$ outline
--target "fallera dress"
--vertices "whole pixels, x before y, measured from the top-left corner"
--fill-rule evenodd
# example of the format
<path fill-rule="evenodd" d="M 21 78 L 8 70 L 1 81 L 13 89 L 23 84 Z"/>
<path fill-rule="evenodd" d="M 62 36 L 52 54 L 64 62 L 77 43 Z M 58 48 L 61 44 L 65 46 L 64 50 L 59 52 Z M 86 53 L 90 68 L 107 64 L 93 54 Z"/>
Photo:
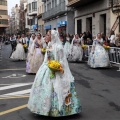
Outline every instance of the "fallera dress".
<path fill-rule="evenodd" d="M 68 58 L 70 51 L 70 38 L 68 37 L 66 37 L 66 42 L 64 46 L 64 50 L 66 55 L 66 58 Z"/>
<path fill-rule="evenodd" d="M 110 65 L 108 53 L 102 45 L 103 41 L 103 39 L 99 40 L 98 42 L 98 40 L 94 40 L 93 43 L 92 49 L 88 59 L 88 65 L 92 68 L 99 68 L 100 66 L 100 68 L 104 67 L 108 67 Z M 94 50 L 93 48 L 94 46 Z"/>
<path fill-rule="evenodd" d="M 70 53 L 68 57 L 68 60 L 71 61 L 82 61 L 83 55 L 83 50 L 80 44 L 81 40 L 79 39 L 75 39 L 75 37 L 72 41 L 71 46 Z"/>
<path fill-rule="evenodd" d="M 17 40 L 17 45 L 15 51 L 14 50 L 10 58 L 14 60 L 25 60 L 26 58 L 24 49 L 22 44 L 22 40 L 21 39 Z"/>
<path fill-rule="evenodd" d="M 34 40 L 32 44 L 30 49 L 30 53 L 28 59 L 26 63 L 26 72 L 29 73 L 37 73 L 38 70 L 41 65 L 42 65 L 44 57 L 41 51 L 43 43 L 41 42 L 43 41 L 38 41 L 37 39 L 35 40 Z"/>
<path fill-rule="evenodd" d="M 57 33 L 56 34 L 55 30 L 52 30 L 51 34 L 53 34 L 53 36 L 52 38 L 54 42 L 52 44 L 52 48 L 48 49 L 47 50 L 44 61 L 37 73 L 31 90 L 30 97 L 28 103 L 28 107 L 32 113 L 38 114 L 39 115 L 56 117 L 67 116 L 77 114 L 81 112 L 81 105 L 75 89 L 74 77 L 72 75 L 69 69 L 69 67 L 67 61 L 65 56 L 64 58 L 64 53 L 62 45 L 60 41 L 55 39 L 54 39 Z M 48 66 L 48 60 L 56 60 L 60 62 L 64 70 L 64 73 L 58 72 L 55 73 L 55 77 L 50 79 L 51 71 Z M 59 37 L 56 38 L 59 39 Z"/>

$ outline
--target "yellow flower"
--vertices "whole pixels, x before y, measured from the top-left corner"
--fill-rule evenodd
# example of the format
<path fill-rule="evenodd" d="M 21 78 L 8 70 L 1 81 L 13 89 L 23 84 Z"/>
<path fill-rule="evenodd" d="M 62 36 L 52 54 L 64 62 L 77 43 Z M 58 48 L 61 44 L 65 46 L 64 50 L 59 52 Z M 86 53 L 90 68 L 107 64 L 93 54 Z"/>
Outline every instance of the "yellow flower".
<path fill-rule="evenodd" d="M 41 51 L 44 55 L 46 52 L 46 48 L 42 48 Z"/>
<path fill-rule="evenodd" d="M 58 71 L 63 71 L 63 69 L 61 65 L 58 61 L 54 60 L 52 60 L 48 62 L 48 66 L 51 70 L 55 72 Z"/>
<path fill-rule="evenodd" d="M 27 46 L 28 45 L 24 44 L 23 47 L 26 48 Z"/>
<path fill-rule="evenodd" d="M 104 48 L 108 50 L 109 48 L 110 50 L 110 46 L 104 46 Z"/>
<path fill-rule="evenodd" d="M 82 45 L 82 48 L 85 49 L 87 48 L 87 45 Z"/>

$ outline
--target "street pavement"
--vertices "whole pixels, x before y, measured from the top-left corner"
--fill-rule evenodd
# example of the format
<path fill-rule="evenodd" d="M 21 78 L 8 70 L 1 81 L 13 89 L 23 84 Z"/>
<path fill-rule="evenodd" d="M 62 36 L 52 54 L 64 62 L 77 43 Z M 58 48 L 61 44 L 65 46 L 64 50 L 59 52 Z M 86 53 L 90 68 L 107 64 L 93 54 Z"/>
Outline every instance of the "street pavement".
<path fill-rule="evenodd" d="M 27 105 L 29 94 L 35 75 L 32 75 L 26 74 L 25 69 L 25 61 L 13 61 L 9 58 L 11 51 L 11 46 L 9 45 L 4 45 L 2 51 L 2 60 L 0 63 L 0 120 L 120 120 L 120 72 L 116 71 L 119 69 L 116 67 L 107 68 L 103 69 L 92 69 L 85 63 L 87 62 L 77 63 L 70 63 L 70 68 L 75 78 L 76 88 L 77 93 L 80 98 L 82 106 L 82 112 L 81 114 L 67 117 L 57 118 L 47 117 L 41 116 L 37 116 L 33 114 L 28 110 Z"/>

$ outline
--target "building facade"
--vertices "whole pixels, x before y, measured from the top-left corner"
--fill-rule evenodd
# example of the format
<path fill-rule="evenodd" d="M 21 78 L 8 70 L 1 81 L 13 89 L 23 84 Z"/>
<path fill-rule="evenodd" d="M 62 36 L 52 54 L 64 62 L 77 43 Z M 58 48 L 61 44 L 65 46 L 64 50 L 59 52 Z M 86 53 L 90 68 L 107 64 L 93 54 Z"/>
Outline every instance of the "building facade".
<path fill-rule="evenodd" d="M 120 5 L 120 0 L 98 0 L 100 1 L 92 0 L 74 0 L 68 0 L 68 7 L 73 7 L 75 10 L 75 16 L 74 14 L 75 22 L 75 33 L 82 33 L 88 31 L 89 31 L 94 35 L 92 36 L 96 36 L 97 33 L 101 33 L 102 32 L 107 35 L 109 35 L 112 28 L 120 11 L 115 9 L 113 10 L 112 11 L 112 6 Z M 116 27 L 118 27 L 114 30 L 117 34 L 117 32 L 120 32 L 120 28 L 118 24 Z M 116 8 L 118 9 L 118 7 Z"/>
<path fill-rule="evenodd" d="M 18 34 L 19 30 L 19 28 L 20 22 L 19 24 L 20 15 L 19 11 L 20 9 L 18 5 L 19 4 L 16 4 L 15 9 L 15 34 Z"/>
<path fill-rule="evenodd" d="M 44 12 L 44 2 L 41 1 L 43 0 L 39 0 L 37 1 L 38 3 L 37 10 L 38 24 L 38 32 L 39 32 L 43 35 L 45 35 L 44 25 L 44 21 L 42 19 L 42 15 Z"/>
<path fill-rule="evenodd" d="M 25 33 L 25 16 L 26 18 L 24 8 L 24 6 L 25 8 L 24 3 L 27 3 L 27 0 L 20 0 L 20 4 L 19 17 L 20 17 L 19 21 L 20 25 L 19 23 L 19 29 L 18 33 L 21 34 L 21 33 Z"/>
<path fill-rule="evenodd" d="M 4 34 L 5 32 L 5 30 L 8 26 L 8 11 L 7 0 L 0 0 L 0 35 Z"/>
<path fill-rule="evenodd" d="M 46 32 L 51 29 L 55 29 L 59 31 L 60 33 L 64 34 L 68 33 L 70 34 L 74 34 L 74 12 L 73 12 L 67 8 L 68 1 L 66 0 L 42 0 L 44 3 L 44 13 L 42 14 L 42 18 L 45 22 L 45 24 L 44 28 L 46 31 Z"/>
<path fill-rule="evenodd" d="M 11 35 L 15 33 L 15 7 L 12 7 L 11 11 L 10 22 L 10 33 Z"/>
<path fill-rule="evenodd" d="M 29 26 L 29 32 L 32 33 L 37 31 L 38 29 L 38 25 L 37 12 L 37 2 L 38 4 L 37 0 L 27 0 L 27 11 Z"/>

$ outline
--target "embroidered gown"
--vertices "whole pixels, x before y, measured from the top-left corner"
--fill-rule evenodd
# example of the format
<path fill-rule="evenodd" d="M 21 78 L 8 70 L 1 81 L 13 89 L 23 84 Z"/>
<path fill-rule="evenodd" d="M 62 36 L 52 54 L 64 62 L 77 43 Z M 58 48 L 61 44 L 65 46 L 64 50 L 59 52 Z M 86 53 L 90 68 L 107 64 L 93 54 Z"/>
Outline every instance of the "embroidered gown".
<path fill-rule="evenodd" d="M 67 59 L 70 52 L 70 38 L 68 37 L 66 37 L 66 42 L 64 46 L 64 49 L 66 56 Z"/>
<path fill-rule="evenodd" d="M 33 43 L 30 49 L 30 53 L 31 55 L 27 61 L 26 64 L 26 72 L 29 73 L 37 73 L 38 70 L 41 65 L 42 65 L 44 57 L 41 51 L 42 47 L 42 43 L 43 45 L 42 41 L 38 42 L 37 38 Z"/>
<path fill-rule="evenodd" d="M 14 51 L 13 52 L 10 58 L 14 60 L 25 60 L 26 58 L 24 49 L 22 44 L 22 40 L 20 38 L 17 42 L 16 50 Z"/>
<path fill-rule="evenodd" d="M 77 95 L 75 88 L 74 78 L 71 73 L 69 69 L 67 61 L 63 51 L 62 44 L 61 46 L 57 45 L 53 46 L 53 48 L 46 51 L 44 62 L 38 71 L 35 78 L 34 83 L 32 87 L 28 104 L 28 107 L 32 113 L 35 113 L 40 115 L 56 117 L 74 115 L 72 114 L 77 114 L 81 112 L 81 107 L 80 102 Z M 64 70 L 64 74 L 59 72 L 56 72 L 54 78 L 50 78 L 51 72 L 51 71 L 48 66 L 48 60 L 58 60 L 62 65 Z M 68 89 L 69 88 L 71 89 Z"/>
<path fill-rule="evenodd" d="M 93 68 L 104 67 L 108 67 L 110 65 L 109 60 L 109 58 L 108 53 L 102 45 L 103 43 L 103 39 L 99 40 L 101 41 L 95 40 L 94 39 L 93 44 L 91 52 L 88 59 L 88 65 Z"/>
<path fill-rule="evenodd" d="M 71 46 L 70 53 L 68 59 L 70 61 L 82 61 L 83 55 L 83 50 L 80 44 L 81 40 L 79 39 L 73 39 L 72 44 L 71 42 Z"/>
<path fill-rule="evenodd" d="M 29 69 L 33 66 L 31 66 L 31 61 L 33 56 L 34 48 L 34 44 L 35 38 L 34 41 L 31 37 L 29 44 L 27 57 L 26 64 L 26 71 L 27 73 L 31 73 L 33 72 Z"/>

